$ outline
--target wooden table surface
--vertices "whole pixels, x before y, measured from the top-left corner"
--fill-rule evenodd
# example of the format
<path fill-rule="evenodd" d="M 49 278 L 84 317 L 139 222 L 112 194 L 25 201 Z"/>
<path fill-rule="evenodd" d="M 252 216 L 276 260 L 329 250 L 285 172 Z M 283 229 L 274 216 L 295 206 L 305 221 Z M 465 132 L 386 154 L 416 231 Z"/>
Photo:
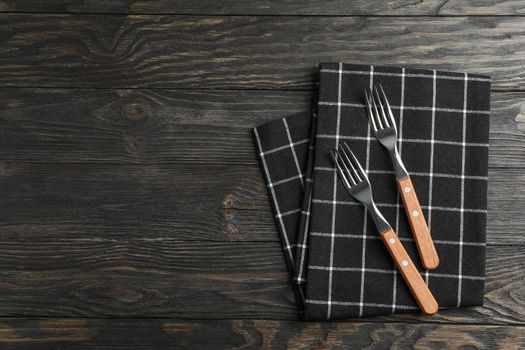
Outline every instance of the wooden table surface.
<path fill-rule="evenodd" d="M 525 14 L 525 1 L 424 0 L 361 1 L 137 0 L 53 0 L 1 0 L 0 7 L 0 349 L 26 349 L 307 348 L 449 348 L 508 349 L 525 347 L 525 216 L 523 212 L 525 196 Z M 411 313 L 330 323 L 297 323 L 295 305 L 250 130 L 257 124 L 309 109 L 318 62 L 339 61 L 430 68 L 488 74 L 493 77 L 485 306 L 443 311 L 431 318 Z"/>

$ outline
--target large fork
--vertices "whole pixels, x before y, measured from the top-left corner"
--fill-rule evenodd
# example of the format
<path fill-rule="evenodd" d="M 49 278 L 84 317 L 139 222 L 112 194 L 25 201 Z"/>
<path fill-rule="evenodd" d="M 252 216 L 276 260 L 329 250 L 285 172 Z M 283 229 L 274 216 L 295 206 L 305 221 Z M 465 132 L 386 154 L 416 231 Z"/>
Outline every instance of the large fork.
<path fill-rule="evenodd" d="M 357 160 L 347 143 L 343 143 L 337 150 L 331 152 L 332 157 L 339 176 L 349 194 L 364 205 L 370 213 L 382 240 L 386 246 L 396 265 L 412 293 L 421 310 L 427 314 L 435 314 L 438 310 L 438 304 L 398 237 L 392 228 L 381 214 L 374 202 L 371 187 L 367 175 Z"/>
<path fill-rule="evenodd" d="M 434 269 L 438 267 L 439 263 L 439 258 L 415 191 L 411 180 L 397 149 L 397 131 L 396 124 L 390 106 L 383 89 L 380 85 L 381 95 L 376 87 L 373 91 L 365 92 L 367 111 L 372 130 L 377 140 L 388 150 L 394 167 L 397 185 L 400 193 L 411 228 L 422 264 L 425 269 Z"/>

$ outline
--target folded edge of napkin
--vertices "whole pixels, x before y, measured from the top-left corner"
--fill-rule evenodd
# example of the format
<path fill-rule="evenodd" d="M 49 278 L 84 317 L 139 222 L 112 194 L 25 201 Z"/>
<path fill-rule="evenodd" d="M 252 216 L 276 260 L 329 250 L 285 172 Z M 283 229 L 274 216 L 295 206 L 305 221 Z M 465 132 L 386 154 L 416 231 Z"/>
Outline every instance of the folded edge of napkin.
<path fill-rule="evenodd" d="M 304 269 L 306 248 L 301 242 L 309 236 L 304 233 L 309 223 L 309 213 L 303 209 L 308 206 L 305 194 L 310 191 L 311 184 L 309 174 L 313 170 L 311 157 L 312 153 L 310 145 L 312 132 L 312 112 L 303 112 L 268 122 L 254 128 L 253 133 L 259 161 L 264 178 L 283 250 L 284 256 L 297 305 L 300 318 L 304 309 L 304 293 L 303 282 L 297 283 L 297 273 L 303 274 L 305 271 L 295 265 L 299 262 Z M 288 167 L 279 167 L 280 160 L 283 156 L 286 158 Z M 288 193 L 291 188 L 293 193 Z"/>

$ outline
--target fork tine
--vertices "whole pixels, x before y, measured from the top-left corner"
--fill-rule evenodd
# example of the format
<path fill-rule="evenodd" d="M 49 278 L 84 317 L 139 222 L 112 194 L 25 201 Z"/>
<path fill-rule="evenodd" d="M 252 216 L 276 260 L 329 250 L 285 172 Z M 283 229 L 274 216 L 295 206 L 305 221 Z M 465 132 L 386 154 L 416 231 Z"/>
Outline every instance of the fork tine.
<path fill-rule="evenodd" d="M 344 171 L 339 163 L 338 156 L 332 149 L 330 153 L 337 170 L 338 173 L 343 183 L 348 189 L 355 185 L 352 178 L 350 176 L 348 179 Z M 353 184 L 350 183 L 349 178 L 351 179 L 352 183 Z"/>
<path fill-rule="evenodd" d="M 355 185 L 361 181 L 356 175 L 354 171 L 349 167 L 349 162 L 345 161 L 344 156 L 340 151 L 340 149 L 336 149 L 335 152 L 337 153 L 338 157 L 339 163 L 352 184 L 353 185 Z"/>
<path fill-rule="evenodd" d="M 370 122 L 372 125 L 374 131 L 378 131 L 376 123 L 373 116 L 371 99 L 370 94 L 369 96 L 368 91 L 365 90 L 365 94 L 367 114 Z"/>
<path fill-rule="evenodd" d="M 390 126 L 385 111 L 385 107 L 384 107 L 379 94 L 377 87 L 374 87 L 374 88 L 376 95 L 377 100 L 380 107 L 381 112 L 381 116 L 383 119 L 385 126 L 388 127 Z"/>
<path fill-rule="evenodd" d="M 345 149 L 340 145 L 338 150 L 338 154 L 340 154 L 342 159 L 345 164 L 347 168 L 352 174 L 357 183 L 362 181 L 362 179 L 359 175 L 359 171 L 358 170 L 348 155 Z"/>
<path fill-rule="evenodd" d="M 333 150 L 330 150 L 330 154 L 337 171 L 341 180 L 345 186 L 345 187 L 349 188 L 353 185 L 351 185 L 349 180 L 341 167 L 339 163 L 338 156 Z"/>
<path fill-rule="evenodd" d="M 383 89 L 381 84 L 380 83 L 380 88 L 382 93 L 383 99 L 386 105 L 386 107 L 387 113 L 393 127 L 396 129 L 396 124 L 392 111 L 385 93 Z"/>
<path fill-rule="evenodd" d="M 375 117 L 376 122 L 379 126 L 379 129 L 383 129 L 383 124 L 379 115 L 379 111 L 378 109 L 376 100 L 374 96 L 373 90 L 369 89 L 370 98 L 372 102 L 375 112 L 375 114 L 373 114 L 374 119 Z"/>
<path fill-rule="evenodd" d="M 360 170 L 360 174 L 363 179 L 364 180 L 368 180 L 368 178 L 364 169 L 363 169 L 361 165 L 354 154 L 351 150 L 349 146 L 345 141 L 344 143 L 343 143 L 347 150 L 350 154 L 352 159 L 353 159 L 354 163 L 358 168 Z"/>

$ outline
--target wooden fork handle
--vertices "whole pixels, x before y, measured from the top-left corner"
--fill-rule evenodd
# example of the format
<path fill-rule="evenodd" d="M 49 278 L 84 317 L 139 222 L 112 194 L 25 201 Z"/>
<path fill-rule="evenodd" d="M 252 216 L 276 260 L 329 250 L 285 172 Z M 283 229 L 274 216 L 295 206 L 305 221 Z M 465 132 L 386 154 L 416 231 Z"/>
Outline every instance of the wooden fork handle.
<path fill-rule="evenodd" d="M 423 279 L 415 265 L 406 251 L 398 237 L 392 228 L 390 228 L 380 233 L 380 235 L 395 263 L 412 293 L 421 310 L 426 314 L 431 315 L 437 312 L 439 306 L 432 293 Z"/>
<path fill-rule="evenodd" d="M 438 267 L 439 263 L 439 258 L 428 227 L 412 183 L 410 177 L 405 178 L 397 181 L 398 187 L 406 212 L 416 244 L 422 264 L 425 269 L 434 269 Z"/>

